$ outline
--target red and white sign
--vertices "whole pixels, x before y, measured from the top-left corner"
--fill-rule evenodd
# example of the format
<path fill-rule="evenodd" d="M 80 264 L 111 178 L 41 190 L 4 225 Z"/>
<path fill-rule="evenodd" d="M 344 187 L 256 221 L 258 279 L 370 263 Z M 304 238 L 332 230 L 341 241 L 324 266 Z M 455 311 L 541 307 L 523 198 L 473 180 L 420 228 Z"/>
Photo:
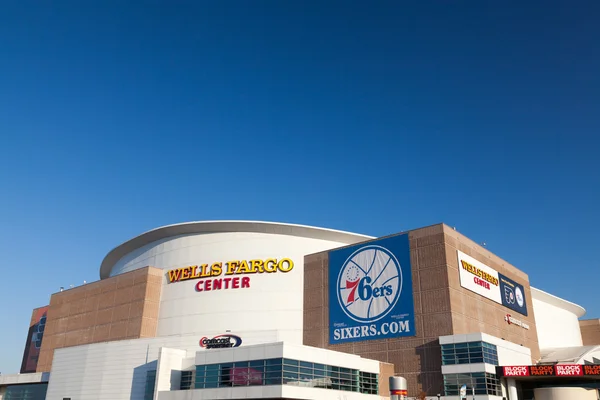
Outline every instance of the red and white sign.
<path fill-rule="evenodd" d="M 510 377 L 537 377 L 550 376 L 567 378 L 569 377 L 592 376 L 596 377 L 600 375 L 600 364 L 585 365 L 575 364 L 558 364 L 554 365 L 542 365 L 520 366 L 507 366 L 497 367 L 497 374 L 501 376 Z"/>
<path fill-rule="evenodd" d="M 529 367 L 530 371 L 530 376 L 554 376 L 555 374 L 555 370 L 553 365 L 534 365 L 536 366 L 531 366 Z"/>
<path fill-rule="evenodd" d="M 506 366 L 504 367 L 503 368 L 503 372 L 504 376 L 510 377 L 513 376 L 529 376 L 529 370 L 528 366 Z"/>
<path fill-rule="evenodd" d="M 504 319 L 509 325 L 512 324 L 519 326 L 524 329 L 530 329 L 529 325 L 526 323 L 511 316 L 511 314 L 506 314 Z"/>
<path fill-rule="evenodd" d="M 555 365 L 555 372 L 556 376 L 582 376 L 583 374 L 583 370 L 582 365 L 572 364 L 574 365 Z"/>
<path fill-rule="evenodd" d="M 599 376 L 600 374 L 600 365 L 583 365 L 584 373 L 586 375 Z"/>

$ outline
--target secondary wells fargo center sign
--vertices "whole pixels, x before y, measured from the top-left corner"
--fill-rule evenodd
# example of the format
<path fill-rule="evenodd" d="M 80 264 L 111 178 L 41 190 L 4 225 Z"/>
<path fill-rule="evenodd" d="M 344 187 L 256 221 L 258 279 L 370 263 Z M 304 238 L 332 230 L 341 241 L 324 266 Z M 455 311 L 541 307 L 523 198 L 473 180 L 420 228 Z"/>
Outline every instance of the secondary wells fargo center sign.
<path fill-rule="evenodd" d="M 250 288 L 251 282 L 251 275 L 256 274 L 262 274 L 285 273 L 289 272 L 294 268 L 294 264 L 292 260 L 288 258 L 274 259 L 235 260 L 224 262 L 216 262 L 212 264 L 206 264 L 189 266 L 170 270 L 167 273 L 167 278 L 169 283 L 173 283 L 191 280 L 199 280 L 195 286 L 196 291 L 201 292 L 216 290 L 231 289 Z"/>
<path fill-rule="evenodd" d="M 527 308 L 524 287 L 513 280 L 499 273 L 494 269 L 457 250 L 461 286 L 521 314 L 527 316 Z"/>

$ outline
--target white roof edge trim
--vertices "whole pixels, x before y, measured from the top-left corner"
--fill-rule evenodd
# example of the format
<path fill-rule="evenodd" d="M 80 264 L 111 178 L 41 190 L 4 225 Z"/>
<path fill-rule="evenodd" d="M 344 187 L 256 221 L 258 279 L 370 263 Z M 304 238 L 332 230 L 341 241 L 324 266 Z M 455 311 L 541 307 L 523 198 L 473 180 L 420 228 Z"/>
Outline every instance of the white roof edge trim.
<path fill-rule="evenodd" d="M 362 241 L 374 239 L 376 237 L 338 230 L 297 224 L 262 221 L 234 220 L 214 220 L 212 221 L 193 221 L 167 225 L 152 229 L 122 243 L 111 250 L 102 261 L 100 268 L 100 278 L 104 279 L 109 277 L 113 266 L 124 256 L 134 250 L 156 241 L 166 238 L 185 234 L 225 232 L 245 232 L 268 233 L 287 235 L 335 241 L 347 244 L 352 244 Z"/>
<path fill-rule="evenodd" d="M 532 298 L 538 300 L 543 301 L 561 308 L 573 313 L 579 318 L 580 318 L 586 314 L 586 310 L 581 306 L 536 288 L 531 287 Z"/>
<path fill-rule="evenodd" d="M 325 231 L 347 235 L 362 237 L 366 239 L 373 239 L 376 237 L 345 231 L 300 224 L 284 223 L 269 221 L 241 220 L 208 220 L 206 221 L 192 221 L 161 226 L 142 233 L 131 240 L 140 237 L 149 233 L 165 229 L 166 228 L 172 228 L 182 226 L 197 224 L 256 224 L 293 227 L 306 228 L 313 230 Z M 116 247 L 118 247 L 130 241 L 129 240 Z"/>

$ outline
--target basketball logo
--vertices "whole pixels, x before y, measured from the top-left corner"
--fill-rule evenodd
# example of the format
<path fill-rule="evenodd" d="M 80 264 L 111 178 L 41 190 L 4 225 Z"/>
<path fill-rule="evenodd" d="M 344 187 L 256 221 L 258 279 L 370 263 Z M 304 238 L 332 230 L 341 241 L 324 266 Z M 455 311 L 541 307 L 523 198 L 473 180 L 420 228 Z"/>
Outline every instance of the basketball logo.
<path fill-rule="evenodd" d="M 344 263 L 339 273 L 337 281 L 337 289 L 338 301 L 342 309 L 348 317 L 359 322 L 373 322 L 382 318 L 391 311 L 399 299 L 402 287 L 402 275 L 400 264 L 394 255 L 388 250 L 382 246 L 369 245 L 356 250 Z"/>
<path fill-rule="evenodd" d="M 516 300 L 519 307 L 523 307 L 524 305 L 524 299 L 523 294 L 520 288 L 518 286 L 516 289 Z"/>

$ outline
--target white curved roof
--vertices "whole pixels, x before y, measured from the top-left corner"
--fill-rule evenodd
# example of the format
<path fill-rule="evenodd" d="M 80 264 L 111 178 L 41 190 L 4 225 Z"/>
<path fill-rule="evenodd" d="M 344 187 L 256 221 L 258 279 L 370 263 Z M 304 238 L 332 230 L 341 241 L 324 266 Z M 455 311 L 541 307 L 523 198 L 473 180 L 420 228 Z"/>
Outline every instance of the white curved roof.
<path fill-rule="evenodd" d="M 107 254 L 101 264 L 100 271 L 100 278 L 104 279 L 109 277 L 112 268 L 122 257 L 139 248 L 156 241 L 170 237 L 188 234 L 203 234 L 233 232 L 249 232 L 264 233 L 302 237 L 332 241 L 347 244 L 352 244 L 366 240 L 373 239 L 374 237 L 342 231 L 323 228 L 292 224 L 255 221 L 196 221 L 164 226 L 146 232 L 127 241 L 116 247 Z"/>
<path fill-rule="evenodd" d="M 531 287 L 532 298 L 550 304 L 568 311 L 573 313 L 579 318 L 585 315 L 586 311 L 584 308 L 576 304 L 563 299 L 538 289 Z"/>

